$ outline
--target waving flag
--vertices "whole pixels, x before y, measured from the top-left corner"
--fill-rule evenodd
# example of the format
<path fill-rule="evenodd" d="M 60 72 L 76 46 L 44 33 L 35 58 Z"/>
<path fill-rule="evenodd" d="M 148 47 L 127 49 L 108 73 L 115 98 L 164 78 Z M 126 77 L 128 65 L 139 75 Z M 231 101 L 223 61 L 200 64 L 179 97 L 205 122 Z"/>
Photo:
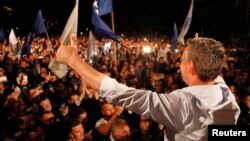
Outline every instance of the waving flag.
<path fill-rule="evenodd" d="M 92 16 L 92 24 L 94 25 L 96 33 L 100 36 L 104 36 L 109 38 L 117 42 L 119 42 L 118 38 L 117 38 L 116 34 L 114 34 L 110 28 L 110 26 L 109 28 L 106 24 L 97 13 L 93 11 Z"/>
<path fill-rule="evenodd" d="M 29 35 L 28 35 L 26 39 L 25 37 L 25 41 L 24 44 L 22 48 L 21 54 L 23 55 L 26 54 L 30 54 L 31 47 L 32 41 L 34 37 L 33 38 L 31 33 L 29 33 Z"/>
<path fill-rule="evenodd" d="M 78 10 L 79 0 L 76 0 L 76 3 L 74 8 L 72 12 L 71 13 L 70 17 L 69 17 L 65 27 L 60 38 L 60 44 L 66 45 L 70 45 L 70 36 L 73 32 L 74 33 L 77 35 L 78 17 Z M 68 66 L 57 62 L 55 58 L 52 58 L 50 62 L 48 67 L 58 78 L 62 78 L 67 74 L 68 70 Z"/>
<path fill-rule="evenodd" d="M 96 52 L 97 46 L 95 43 L 95 40 L 91 31 L 89 32 L 88 47 L 88 53 L 87 58 L 88 60 L 92 60 Z"/>
<path fill-rule="evenodd" d="M 22 55 L 26 54 L 30 54 L 31 47 L 34 36 L 34 34 L 29 33 L 29 34 L 25 40 L 21 53 Z"/>
<path fill-rule="evenodd" d="M 112 0 L 97 0 L 98 9 L 99 13 L 97 13 L 101 16 L 112 12 L 113 10 L 113 5 Z"/>
<path fill-rule="evenodd" d="M 9 42 L 12 47 L 13 50 L 17 49 L 16 48 L 16 46 L 18 42 L 18 40 L 15 34 L 13 29 L 11 29 L 11 31 L 9 35 Z"/>
<path fill-rule="evenodd" d="M 3 28 L 1 28 L 0 33 L 0 42 L 3 42 L 5 39 Z"/>
<path fill-rule="evenodd" d="M 35 37 L 36 36 L 40 34 L 45 33 L 47 30 L 45 25 L 44 22 L 41 10 L 39 10 L 35 21 L 33 26 L 33 30 L 32 31 L 34 35 L 35 33 Z"/>
<path fill-rule="evenodd" d="M 70 17 L 69 17 L 65 27 L 64 28 L 64 29 L 61 35 L 60 40 L 61 44 L 68 45 L 70 45 L 70 37 L 71 33 L 73 33 L 77 34 L 78 20 L 78 10 L 79 0 L 76 0 L 76 3 L 74 8 L 70 15 Z"/>
<path fill-rule="evenodd" d="M 186 18 L 181 30 L 180 34 L 178 38 L 178 41 L 183 44 L 184 44 L 184 38 L 189 29 L 189 28 L 191 24 L 193 9 L 193 0 L 191 2 L 191 4 L 189 10 L 189 11 Z"/>
<path fill-rule="evenodd" d="M 173 39 L 172 46 L 171 50 L 174 52 L 177 51 L 177 46 L 178 32 L 176 23 L 174 23 L 173 34 Z"/>
<path fill-rule="evenodd" d="M 45 26 L 41 10 L 39 10 L 35 21 L 33 25 L 32 29 L 27 38 L 25 42 L 24 46 L 22 50 L 22 54 L 30 54 L 31 46 L 33 39 L 34 38 L 38 35 L 45 33 L 47 30 Z"/>
<path fill-rule="evenodd" d="M 107 14 L 108 11 L 106 10 L 104 10 L 100 11 L 99 6 L 100 7 L 103 9 L 105 9 L 107 5 L 99 5 L 98 1 L 106 1 L 104 0 L 99 0 L 97 1 L 95 0 L 93 4 L 92 20 L 92 24 L 94 25 L 96 33 L 100 36 L 104 36 L 109 38 L 117 42 L 119 42 L 118 38 L 115 33 L 113 33 L 109 26 L 102 20 L 100 16 L 102 15 L 99 15 L 101 14 L 99 13 L 104 11 L 104 13 L 101 13 L 102 14 Z M 109 0 L 107 1 L 112 1 L 110 0 Z M 112 11 L 112 10 L 110 11 L 111 13 Z M 112 5 L 112 2 L 111 3 Z"/>

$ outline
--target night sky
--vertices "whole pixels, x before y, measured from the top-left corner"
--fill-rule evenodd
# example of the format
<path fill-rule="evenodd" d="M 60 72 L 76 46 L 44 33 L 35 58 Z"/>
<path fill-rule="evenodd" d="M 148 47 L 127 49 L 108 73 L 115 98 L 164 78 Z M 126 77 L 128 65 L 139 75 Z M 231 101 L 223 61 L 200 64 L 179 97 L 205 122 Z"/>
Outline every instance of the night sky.
<path fill-rule="evenodd" d="M 115 30 L 117 34 L 139 34 L 152 35 L 156 34 L 171 36 L 174 23 L 176 22 L 179 32 L 187 14 L 191 0 L 113 0 L 113 5 L 115 17 Z M 203 36 L 212 37 L 223 39 L 230 37 L 232 34 L 242 36 L 249 33 L 249 24 L 247 20 L 247 0 L 239 0 L 239 4 L 235 4 L 237 0 L 195 0 L 193 13 L 193 17 L 190 29 L 187 36 L 193 36 L 195 32 L 203 33 Z M 41 10 L 45 21 L 50 27 L 48 30 L 49 34 L 61 34 L 61 33 L 74 6 L 76 0 L 0 0 L 0 27 L 4 28 L 5 32 L 7 32 L 13 27 L 18 27 L 18 30 L 15 31 L 17 35 L 26 36 L 30 31 L 37 13 L 40 8 Z M 93 28 L 91 24 L 91 12 L 93 0 L 79 0 L 79 13 L 78 32 L 86 32 L 86 28 L 90 29 Z M 103 17 L 103 18 L 109 26 L 110 24 L 110 14 Z M 2 6 L 6 6 L 12 8 L 12 11 L 8 11 Z"/>

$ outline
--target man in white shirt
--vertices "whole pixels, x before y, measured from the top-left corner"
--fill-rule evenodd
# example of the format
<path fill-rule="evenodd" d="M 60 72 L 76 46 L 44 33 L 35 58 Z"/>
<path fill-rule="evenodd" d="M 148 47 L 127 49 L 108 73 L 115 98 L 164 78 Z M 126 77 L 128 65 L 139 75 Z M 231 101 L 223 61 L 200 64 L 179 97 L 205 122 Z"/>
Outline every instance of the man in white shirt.
<path fill-rule="evenodd" d="M 76 50 L 72 47 L 77 45 L 72 36 L 71 46 L 65 46 L 61 46 L 57 52 L 57 60 L 62 63 L 66 64 L 78 72 L 88 85 L 100 92 L 100 96 L 104 98 L 108 102 L 121 106 L 138 114 L 144 115 L 153 120 L 166 126 L 165 140 L 174 141 L 189 141 L 193 140 L 206 141 L 208 136 L 207 129 L 208 125 L 213 124 L 236 124 L 240 111 L 239 107 L 236 102 L 234 96 L 220 75 L 225 58 L 225 53 L 223 45 L 218 41 L 208 38 L 191 39 L 187 42 L 187 46 L 182 54 L 180 68 L 183 81 L 189 86 L 185 88 L 176 90 L 167 95 L 160 94 L 147 90 L 141 90 L 129 87 L 119 83 L 115 80 L 97 71 L 83 61 L 77 54 Z"/>

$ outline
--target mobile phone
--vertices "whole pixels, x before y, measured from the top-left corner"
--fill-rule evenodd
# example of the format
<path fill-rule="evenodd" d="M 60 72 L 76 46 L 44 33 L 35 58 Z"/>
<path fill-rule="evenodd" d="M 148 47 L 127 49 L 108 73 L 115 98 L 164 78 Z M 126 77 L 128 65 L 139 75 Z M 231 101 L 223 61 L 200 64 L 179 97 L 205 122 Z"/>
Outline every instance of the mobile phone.
<path fill-rule="evenodd" d="M 7 77 L 6 76 L 2 76 L 1 78 L 0 76 L 0 82 L 4 82 L 7 81 Z"/>
<path fill-rule="evenodd" d="M 23 80 L 26 81 L 28 81 L 28 77 L 25 75 L 24 77 L 23 75 Z"/>
<path fill-rule="evenodd" d="M 40 56 L 37 58 L 42 59 L 45 57 L 40 55 Z"/>

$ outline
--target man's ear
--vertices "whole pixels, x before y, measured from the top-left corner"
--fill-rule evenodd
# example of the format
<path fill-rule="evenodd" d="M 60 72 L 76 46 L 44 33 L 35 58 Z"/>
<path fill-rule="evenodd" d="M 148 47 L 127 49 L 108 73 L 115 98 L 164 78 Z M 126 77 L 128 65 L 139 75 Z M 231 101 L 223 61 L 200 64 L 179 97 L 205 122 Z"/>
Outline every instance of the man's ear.
<path fill-rule="evenodd" d="M 197 74 L 195 67 L 195 63 L 194 65 L 193 61 L 189 61 L 188 64 L 189 62 L 189 70 L 192 75 L 192 76 Z"/>

